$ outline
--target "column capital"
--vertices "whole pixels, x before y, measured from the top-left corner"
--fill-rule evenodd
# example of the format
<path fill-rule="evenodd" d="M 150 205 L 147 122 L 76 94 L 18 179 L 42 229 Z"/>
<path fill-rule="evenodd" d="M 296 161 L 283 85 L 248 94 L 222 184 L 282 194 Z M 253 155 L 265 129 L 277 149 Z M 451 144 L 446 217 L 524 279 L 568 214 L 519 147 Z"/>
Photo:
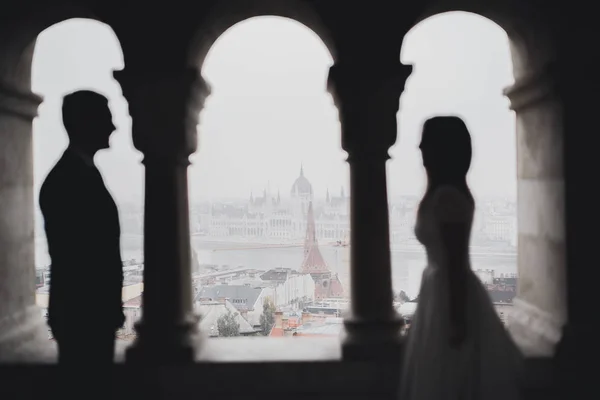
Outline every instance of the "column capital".
<path fill-rule="evenodd" d="M 188 164 L 188 157 L 197 149 L 197 126 L 199 122 L 199 115 L 204 105 L 205 100 L 210 94 L 210 86 L 201 76 L 198 68 L 189 68 L 182 71 L 151 71 L 123 70 L 114 72 L 115 79 L 121 84 L 123 93 L 129 104 L 129 110 L 132 121 L 132 134 L 135 147 L 145 155 L 145 162 L 160 160 L 169 160 L 173 162 Z"/>
<path fill-rule="evenodd" d="M 0 114 L 7 114 L 12 115 L 30 122 L 38 115 L 38 108 L 44 99 L 30 90 L 23 90 L 15 87 L 5 82 L 0 81 Z"/>
<path fill-rule="evenodd" d="M 516 79 L 514 84 L 504 89 L 503 93 L 510 101 L 510 109 L 517 112 L 523 110 L 540 102 L 555 94 L 559 82 L 557 81 L 559 68 L 556 62 L 549 62 L 533 71 Z"/>
<path fill-rule="evenodd" d="M 396 142 L 397 124 L 396 115 L 398 111 L 400 97 L 404 89 L 406 81 L 412 71 L 412 65 L 405 65 L 398 62 L 366 68 L 349 64 L 338 63 L 330 67 L 327 86 L 339 111 L 339 117 L 342 129 L 342 146 L 349 154 L 349 161 L 359 158 L 366 160 L 373 159 L 389 158 L 387 151 Z"/>

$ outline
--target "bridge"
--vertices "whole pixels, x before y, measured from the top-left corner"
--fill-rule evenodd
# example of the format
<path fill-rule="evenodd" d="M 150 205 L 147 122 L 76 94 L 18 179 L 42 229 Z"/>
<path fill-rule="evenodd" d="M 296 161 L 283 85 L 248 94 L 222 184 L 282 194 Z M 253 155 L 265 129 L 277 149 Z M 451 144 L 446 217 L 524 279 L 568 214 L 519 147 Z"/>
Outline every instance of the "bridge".
<path fill-rule="evenodd" d="M 261 250 L 274 249 L 302 249 L 305 243 L 301 242 L 275 243 L 259 243 L 237 242 L 231 242 L 223 240 L 217 240 L 215 241 L 206 241 L 196 242 L 195 245 L 206 250 L 214 252 L 225 252 Z M 506 251 L 492 248 L 477 246 L 470 247 L 470 255 L 472 260 L 484 259 L 492 261 L 504 262 L 516 260 L 517 254 L 514 250 Z M 425 255 L 423 247 L 419 245 L 411 245 L 402 246 L 392 245 L 391 250 L 392 254 L 399 254 L 409 259 L 423 259 Z M 340 245 L 336 242 L 319 242 L 321 250 L 328 251 L 337 250 L 345 252 L 349 257 L 350 249 L 350 245 Z"/>

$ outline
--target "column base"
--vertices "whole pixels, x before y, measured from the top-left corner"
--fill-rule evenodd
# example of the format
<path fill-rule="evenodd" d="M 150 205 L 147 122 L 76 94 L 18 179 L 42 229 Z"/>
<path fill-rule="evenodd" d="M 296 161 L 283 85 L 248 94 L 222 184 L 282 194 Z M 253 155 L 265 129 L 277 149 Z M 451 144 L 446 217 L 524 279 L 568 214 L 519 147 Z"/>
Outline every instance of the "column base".
<path fill-rule="evenodd" d="M 188 364 L 196 362 L 197 348 L 201 340 L 197 327 L 198 319 L 196 316 L 191 316 L 190 320 L 176 326 L 149 324 L 143 321 L 136 325 L 136 329 L 138 336 L 133 344 L 126 350 L 125 359 L 125 363 L 150 365 L 179 364 Z"/>
<path fill-rule="evenodd" d="M 513 303 L 514 307 L 507 319 L 508 329 L 515 342 L 525 356 L 530 357 L 552 357 L 561 338 L 562 334 L 563 324 L 551 314 L 521 299 L 516 298 Z"/>
<path fill-rule="evenodd" d="M 57 363 L 58 355 L 56 344 L 54 341 L 50 340 L 49 329 L 42 316 L 42 311 L 37 305 L 33 305 L 21 311 L 8 316 L 4 316 L 0 321 L 0 363 Z"/>
<path fill-rule="evenodd" d="M 344 321 L 345 329 L 345 336 L 342 342 L 342 356 L 344 360 L 353 361 L 370 361 L 399 362 L 401 355 L 404 341 L 400 333 L 401 329 L 404 325 L 404 319 L 397 315 L 396 317 L 388 321 L 363 321 L 348 319 Z"/>

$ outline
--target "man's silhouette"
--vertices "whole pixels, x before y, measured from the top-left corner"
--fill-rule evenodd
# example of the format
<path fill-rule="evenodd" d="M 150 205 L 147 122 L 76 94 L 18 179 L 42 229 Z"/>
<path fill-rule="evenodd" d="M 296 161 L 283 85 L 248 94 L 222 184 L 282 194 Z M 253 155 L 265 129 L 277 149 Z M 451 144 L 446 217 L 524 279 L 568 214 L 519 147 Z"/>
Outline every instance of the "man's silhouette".
<path fill-rule="evenodd" d="M 109 138 L 115 129 L 105 96 L 89 91 L 78 91 L 64 96 L 62 108 L 63 122 L 69 138 L 69 145 L 42 185 L 40 193 L 40 207 L 44 218 L 49 254 L 51 258 L 51 277 L 48 321 L 58 345 L 60 363 L 86 362 L 109 363 L 113 361 L 115 334 L 124 321 L 121 299 L 123 277 L 120 250 L 120 227 L 117 207 L 94 163 L 93 157 L 97 151 L 109 147 Z"/>

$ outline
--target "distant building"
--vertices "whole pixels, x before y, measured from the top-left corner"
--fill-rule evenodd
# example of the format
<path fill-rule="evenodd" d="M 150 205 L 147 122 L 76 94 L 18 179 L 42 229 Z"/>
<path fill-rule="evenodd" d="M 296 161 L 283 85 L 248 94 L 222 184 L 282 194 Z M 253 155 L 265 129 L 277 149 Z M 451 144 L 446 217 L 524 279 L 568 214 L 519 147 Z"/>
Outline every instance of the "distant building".
<path fill-rule="evenodd" d="M 204 209 L 194 212 L 193 229 L 196 233 L 216 237 L 234 237 L 262 239 L 273 239 L 290 240 L 302 238 L 306 231 L 306 220 L 309 204 L 314 202 L 314 194 L 312 185 L 305 176 L 301 165 L 299 177 L 294 181 L 288 198 L 282 198 L 279 191 L 274 196 L 268 189 L 264 189 L 262 195 L 256 197 L 252 192 L 247 202 L 241 204 L 225 203 L 215 203 Z M 349 239 L 349 200 L 342 186 L 339 197 L 331 196 L 328 189 L 326 195 L 325 202 L 315 210 L 315 232 L 318 238 L 333 241 L 343 241 Z"/>
<path fill-rule="evenodd" d="M 295 310 L 300 309 L 307 303 L 311 303 L 315 300 L 316 288 L 316 283 L 310 274 L 296 272 L 288 275 L 286 280 L 275 285 L 269 286 L 273 289 L 272 300 L 275 306 L 279 308 L 289 306 L 290 308 Z"/>
<path fill-rule="evenodd" d="M 271 337 L 286 337 L 293 336 L 298 326 L 298 325 L 302 323 L 300 318 L 293 316 L 286 315 L 281 311 L 277 311 L 274 316 L 275 318 L 274 324 L 269 335 Z"/>
<path fill-rule="evenodd" d="M 493 215 L 489 216 L 486 216 L 484 220 L 484 227 L 483 232 L 489 240 L 496 241 L 502 241 L 511 243 L 515 243 L 515 237 L 517 231 L 516 222 L 517 224 L 516 217 L 512 215 Z"/>
<path fill-rule="evenodd" d="M 227 300 L 235 309 L 238 312 L 254 327 L 260 325 L 260 316 L 263 310 L 263 305 L 266 298 L 272 296 L 272 291 L 262 287 L 254 287 L 243 285 L 217 285 L 213 286 L 207 286 L 200 288 L 193 301 L 197 304 L 202 304 Z"/>
<path fill-rule="evenodd" d="M 295 336 L 312 337 L 340 337 L 340 336 L 344 330 L 343 318 L 337 317 L 331 317 L 320 321 L 318 320 L 306 321 L 296 329 Z"/>
<path fill-rule="evenodd" d="M 332 298 L 344 297 L 344 291 L 343 286 L 337 275 L 332 273 L 324 259 L 318 246 L 312 203 L 309 203 L 307 215 L 307 227 L 304 248 L 304 259 L 301 267 L 301 271 L 311 275 L 315 282 L 315 299 Z"/>
<path fill-rule="evenodd" d="M 246 336 L 255 334 L 257 331 L 229 301 L 221 297 L 220 299 L 212 301 L 197 301 L 195 304 L 196 311 L 200 317 L 198 330 L 201 332 L 207 333 L 210 337 L 219 337 L 218 324 L 218 320 L 229 313 L 233 314 L 236 322 L 239 324 L 239 332 L 241 336 Z"/>
<path fill-rule="evenodd" d="M 348 312 L 350 303 L 348 299 L 342 298 L 323 298 L 316 301 L 306 306 L 304 310 L 314 315 L 318 315 L 322 317 L 338 317 L 343 315 Z"/>
<path fill-rule="evenodd" d="M 517 283 L 518 281 L 516 276 L 512 277 L 500 278 L 494 278 L 491 284 L 486 285 L 486 288 L 493 302 L 496 303 L 512 304 L 515 297 L 517 293 Z"/>
<path fill-rule="evenodd" d="M 249 321 L 252 326 L 259 326 L 264 303 L 268 299 L 278 308 L 300 309 L 306 304 L 314 301 L 315 289 L 315 283 L 310 274 L 306 274 L 287 268 L 278 268 L 264 272 L 258 276 L 241 276 L 231 280 L 225 284 L 203 286 L 199 288 L 195 297 L 195 301 L 214 301 L 220 298 L 225 298 Z"/>
<path fill-rule="evenodd" d="M 486 289 L 490 296 L 491 300 L 495 303 L 512 303 L 516 295 L 518 279 L 516 274 L 502 274 L 497 277 L 494 270 L 489 269 L 485 270 L 479 269 L 474 271 L 486 288 Z"/>
<path fill-rule="evenodd" d="M 304 312 L 300 315 L 295 313 L 291 314 L 287 314 L 283 312 L 279 311 L 275 313 L 275 322 L 269 336 L 274 337 L 296 337 L 300 336 L 311 337 L 340 337 L 344 329 L 343 319 L 336 317 L 325 317 L 312 314 L 308 312 Z"/>
<path fill-rule="evenodd" d="M 513 300 L 515 300 L 518 281 L 516 274 L 503 274 L 496 276 L 494 270 L 488 269 L 480 269 L 474 271 L 486 289 L 497 313 L 502 322 L 506 324 L 513 310 Z M 418 307 L 418 299 L 411 301 L 405 302 L 396 307 L 396 311 L 404 318 L 408 328 Z"/>
<path fill-rule="evenodd" d="M 495 242 L 505 243 L 513 247 L 517 246 L 517 230 L 516 203 L 506 200 L 495 200 L 483 199 L 477 202 L 472 229 L 472 244 L 483 245 L 491 244 Z M 397 198 L 389 204 L 390 241 L 392 245 L 415 244 L 414 228 L 416 221 L 416 216 L 420 198 L 411 196 Z"/>
<path fill-rule="evenodd" d="M 249 311 L 254 309 L 257 301 L 260 298 L 263 288 L 257 287 L 253 287 L 242 285 L 216 285 L 217 286 L 202 287 L 194 299 L 197 301 L 214 301 L 220 298 L 226 299 L 239 311 Z"/>

